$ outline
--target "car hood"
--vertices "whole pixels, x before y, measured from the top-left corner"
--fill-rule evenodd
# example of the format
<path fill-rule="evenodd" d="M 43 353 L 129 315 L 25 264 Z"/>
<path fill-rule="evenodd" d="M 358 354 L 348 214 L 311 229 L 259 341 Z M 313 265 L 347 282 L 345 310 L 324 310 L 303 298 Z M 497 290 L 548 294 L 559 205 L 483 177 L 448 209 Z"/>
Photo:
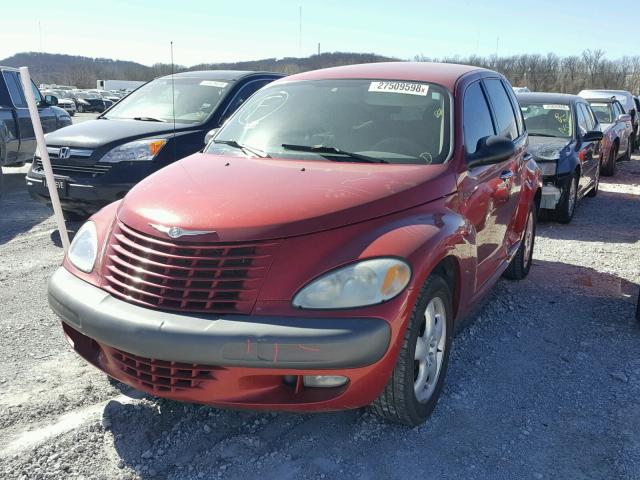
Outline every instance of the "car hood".
<path fill-rule="evenodd" d="M 563 149 L 571 143 L 571 139 L 547 137 L 535 136 L 529 136 L 529 143 L 528 152 L 538 160 L 555 160 L 559 158 Z"/>
<path fill-rule="evenodd" d="M 119 220 L 137 230 L 156 236 L 162 235 L 149 224 L 193 230 L 215 231 L 215 233 L 193 237 L 201 241 L 238 241 L 282 238 L 331 229 L 389 214 L 440 198 L 455 191 L 455 178 L 446 165 L 386 165 L 321 161 L 243 158 L 197 153 L 164 168 L 137 184 L 125 197 L 118 211 Z"/>
<path fill-rule="evenodd" d="M 48 145 L 57 146 L 82 147 L 94 149 L 118 140 L 142 138 L 154 135 L 164 135 L 173 131 L 173 123 L 150 122 L 130 120 L 111 120 L 92 120 L 73 125 L 47 134 L 46 140 Z M 184 130 L 177 127 L 176 131 Z"/>

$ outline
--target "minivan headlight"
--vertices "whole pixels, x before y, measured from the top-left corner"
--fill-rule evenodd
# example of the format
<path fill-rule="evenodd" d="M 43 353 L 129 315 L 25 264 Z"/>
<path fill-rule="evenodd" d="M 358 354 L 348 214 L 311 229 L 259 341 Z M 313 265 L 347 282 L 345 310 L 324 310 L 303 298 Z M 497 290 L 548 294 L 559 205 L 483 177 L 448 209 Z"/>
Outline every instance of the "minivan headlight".
<path fill-rule="evenodd" d="M 86 273 L 90 273 L 93 269 L 97 254 L 97 232 L 94 222 L 88 221 L 78 230 L 69 248 L 68 255 L 69 261 L 78 269 Z"/>
<path fill-rule="evenodd" d="M 167 139 L 147 139 L 145 140 L 139 140 L 127 143 L 116 147 L 111 150 L 99 160 L 100 162 L 115 163 L 126 161 L 148 161 L 153 159 L 167 142 Z"/>
<path fill-rule="evenodd" d="M 395 258 L 376 258 L 362 261 L 339 268 L 321 276 L 302 288 L 295 296 L 293 300 L 293 305 L 298 308 L 319 309 L 328 309 L 351 308 L 377 304 L 391 299 L 400 293 L 408 285 L 411 275 L 411 268 L 405 261 Z"/>

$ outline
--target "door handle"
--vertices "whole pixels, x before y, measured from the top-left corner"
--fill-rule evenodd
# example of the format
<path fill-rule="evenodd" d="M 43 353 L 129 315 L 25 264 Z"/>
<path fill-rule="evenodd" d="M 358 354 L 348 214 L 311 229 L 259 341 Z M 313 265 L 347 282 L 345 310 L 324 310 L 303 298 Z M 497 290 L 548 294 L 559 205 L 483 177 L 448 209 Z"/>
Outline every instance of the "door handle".
<path fill-rule="evenodd" d="M 500 176 L 500 179 L 506 182 L 512 179 L 514 175 L 514 173 L 510 170 L 506 170 L 508 171 L 503 171 Z"/>

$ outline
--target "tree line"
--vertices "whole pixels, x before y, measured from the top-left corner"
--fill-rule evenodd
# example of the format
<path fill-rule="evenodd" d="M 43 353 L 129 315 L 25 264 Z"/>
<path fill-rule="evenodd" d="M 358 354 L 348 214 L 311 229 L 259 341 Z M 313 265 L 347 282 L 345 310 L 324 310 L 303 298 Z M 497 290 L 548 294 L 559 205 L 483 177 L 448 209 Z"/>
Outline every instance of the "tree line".
<path fill-rule="evenodd" d="M 484 57 L 480 56 L 432 58 L 421 55 L 415 57 L 414 61 L 429 61 L 466 64 L 495 70 L 505 75 L 513 86 L 527 87 L 532 91 L 540 91 L 578 94 L 581 89 L 618 89 L 630 91 L 637 96 L 640 92 L 640 56 L 625 56 L 616 60 L 606 59 L 604 50 L 586 50 L 580 55 L 561 57 L 550 52 L 546 55 L 536 54 L 525 54 L 499 57 L 495 55 Z"/>
<path fill-rule="evenodd" d="M 139 80 L 146 81 L 176 71 L 218 69 L 274 71 L 287 74 L 342 65 L 387 61 L 399 61 L 400 59 L 371 54 L 342 52 L 324 53 L 307 57 L 270 58 L 252 61 L 201 64 L 190 67 L 160 63 L 148 66 L 133 62 L 100 58 L 30 52 L 18 54 L 0 61 L 0 65 L 15 66 L 27 65 L 36 83 L 53 83 L 76 86 L 80 88 L 95 88 L 97 79 Z M 543 91 L 573 93 L 589 88 L 624 89 L 636 94 L 640 94 L 640 56 L 627 56 L 617 59 L 607 59 L 603 50 L 584 50 L 581 55 L 561 57 L 552 53 L 486 57 L 475 55 L 465 57 L 455 56 L 439 58 L 418 55 L 412 60 L 468 64 L 495 70 L 505 75 L 514 86 L 526 86 L 532 91 Z"/>

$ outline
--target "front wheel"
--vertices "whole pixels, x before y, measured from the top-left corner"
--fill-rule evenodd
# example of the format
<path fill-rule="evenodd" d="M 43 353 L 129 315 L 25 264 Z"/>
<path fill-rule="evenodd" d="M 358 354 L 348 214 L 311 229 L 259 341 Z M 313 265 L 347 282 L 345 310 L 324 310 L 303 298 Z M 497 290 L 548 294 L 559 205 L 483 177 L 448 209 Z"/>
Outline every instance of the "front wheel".
<path fill-rule="evenodd" d="M 536 206 L 531 204 L 527 217 L 525 228 L 521 242 L 517 252 L 504 273 L 505 277 L 512 280 L 520 280 L 525 278 L 528 274 L 530 270 L 532 262 L 533 252 L 535 242 L 536 224 Z"/>
<path fill-rule="evenodd" d="M 413 310 L 394 369 L 382 393 L 374 402 L 371 408 L 378 415 L 390 421 L 411 426 L 416 426 L 424 422 L 430 416 L 436 405 L 444 384 L 453 334 L 452 297 L 448 283 L 441 277 L 435 274 L 430 276 L 422 288 Z"/>

